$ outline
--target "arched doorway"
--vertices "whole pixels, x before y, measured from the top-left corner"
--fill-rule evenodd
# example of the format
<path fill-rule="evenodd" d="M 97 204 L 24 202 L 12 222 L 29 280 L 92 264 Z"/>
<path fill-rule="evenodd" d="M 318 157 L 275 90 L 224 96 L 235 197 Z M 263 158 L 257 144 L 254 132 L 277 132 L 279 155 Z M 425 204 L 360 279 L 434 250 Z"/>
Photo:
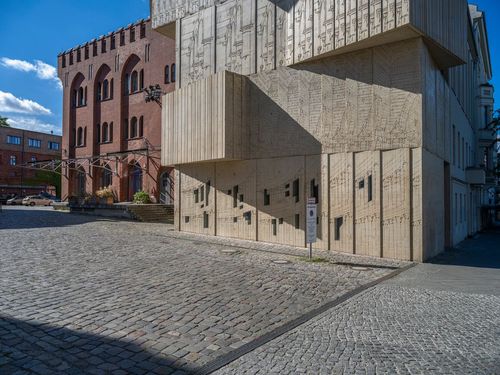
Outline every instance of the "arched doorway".
<path fill-rule="evenodd" d="M 170 171 L 166 171 L 161 174 L 159 181 L 160 181 L 160 202 L 164 204 L 173 204 L 174 185 L 173 181 L 173 177 Z"/>
<path fill-rule="evenodd" d="M 142 176 L 143 174 L 142 169 L 138 163 L 136 162 L 135 162 L 130 165 L 129 166 L 129 200 L 133 200 L 133 195 L 137 192 L 142 190 Z"/>

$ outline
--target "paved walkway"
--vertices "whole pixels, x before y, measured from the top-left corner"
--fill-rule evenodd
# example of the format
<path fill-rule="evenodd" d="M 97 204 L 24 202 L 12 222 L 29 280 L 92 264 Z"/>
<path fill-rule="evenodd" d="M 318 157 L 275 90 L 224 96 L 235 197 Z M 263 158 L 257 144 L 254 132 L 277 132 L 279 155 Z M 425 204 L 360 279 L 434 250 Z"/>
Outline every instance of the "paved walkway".
<path fill-rule="evenodd" d="M 459 248 L 436 259 L 431 264 L 421 264 L 384 283 L 356 296 L 333 309 L 242 357 L 217 372 L 218 375 L 229 374 L 437 374 L 500 374 L 500 233 L 488 233 L 464 242 Z"/>
<path fill-rule="evenodd" d="M 305 263 L 292 252 L 285 255 L 279 253 L 276 246 L 263 251 L 225 242 L 207 242 L 201 237 L 192 237 L 167 231 L 165 225 L 104 220 L 35 208 L 4 208 L 0 219 L 0 374 L 26 373 L 49 374 L 131 374 L 189 372 L 234 350 L 321 305 L 393 271 L 383 265 L 398 266 L 393 262 L 376 261 L 379 266 L 360 271 L 347 265 L 327 263 L 315 264 Z M 370 263 L 370 258 L 351 257 L 359 263 Z"/>

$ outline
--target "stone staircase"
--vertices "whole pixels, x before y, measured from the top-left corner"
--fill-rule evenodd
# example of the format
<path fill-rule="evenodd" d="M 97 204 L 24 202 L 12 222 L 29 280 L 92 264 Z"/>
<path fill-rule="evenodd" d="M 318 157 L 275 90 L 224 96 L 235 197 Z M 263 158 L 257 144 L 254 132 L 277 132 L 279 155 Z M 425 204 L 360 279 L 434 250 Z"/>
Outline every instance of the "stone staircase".
<path fill-rule="evenodd" d="M 139 221 L 143 222 L 162 223 L 173 224 L 174 220 L 174 209 L 173 205 L 155 204 L 131 204 L 127 206 L 127 208 L 133 218 Z"/>

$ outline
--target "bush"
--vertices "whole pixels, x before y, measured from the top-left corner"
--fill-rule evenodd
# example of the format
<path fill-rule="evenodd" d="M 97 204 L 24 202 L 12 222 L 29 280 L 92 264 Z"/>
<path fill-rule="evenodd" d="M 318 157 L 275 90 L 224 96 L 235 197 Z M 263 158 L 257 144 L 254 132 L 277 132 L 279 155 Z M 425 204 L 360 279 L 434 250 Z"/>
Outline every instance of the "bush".
<path fill-rule="evenodd" d="M 150 200 L 149 194 L 143 191 L 139 191 L 135 193 L 133 197 L 133 202 L 135 203 L 142 204 L 146 204 L 151 203 L 151 198 Z"/>
<path fill-rule="evenodd" d="M 110 186 L 109 187 L 105 187 L 100 189 L 95 192 L 95 195 L 100 198 L 113 198 L 114 196 L 113 192 Z"/>

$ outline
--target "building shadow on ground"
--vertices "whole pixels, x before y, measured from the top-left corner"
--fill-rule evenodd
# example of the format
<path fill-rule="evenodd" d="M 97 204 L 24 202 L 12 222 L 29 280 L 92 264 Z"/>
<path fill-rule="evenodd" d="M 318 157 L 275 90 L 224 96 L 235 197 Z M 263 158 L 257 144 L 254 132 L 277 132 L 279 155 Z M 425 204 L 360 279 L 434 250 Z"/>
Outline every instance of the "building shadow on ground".
<path fill-rule="evenodd" d="M 483 268 L 489 268 L 500 269 L 500 229 L 493 229 L 478 234 L 472 238 L 467 239 L 461 243 L 456 247 L 442 253 L 429 261 L 428 263 L 437 264 Z"/>
<path fill-rule="evenodd" d="M 27 373 L 62 374 L 141 374 L 149 373 L 156 374 L 189 374 L 194 371 L 186 361 L 163 355 L 158 351 L 146 350 L 139 345 L 127 340 L 92 334 L 77 330 L 57 327 L 52 325 L 29 321 L 24 321 L 0 315 L 0 374 Z"/>
<path fill-rule="evenodd" d="M 5 229 L 28 229 L 54 227 L 61 227 L 79 225 L 100 220 L 105 221 L 113 221 L 114 219 L 100 217 L 88 215 L 76 214 L 65 212 L 56 211 L 50 208 L 43 209 L 37 208 L 16 206 L 14 207 L 7 207 L 3 206 L 0 212 L 0 230 Z"/>

